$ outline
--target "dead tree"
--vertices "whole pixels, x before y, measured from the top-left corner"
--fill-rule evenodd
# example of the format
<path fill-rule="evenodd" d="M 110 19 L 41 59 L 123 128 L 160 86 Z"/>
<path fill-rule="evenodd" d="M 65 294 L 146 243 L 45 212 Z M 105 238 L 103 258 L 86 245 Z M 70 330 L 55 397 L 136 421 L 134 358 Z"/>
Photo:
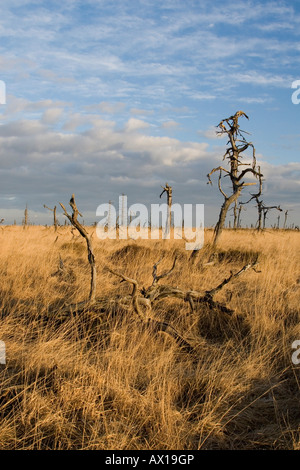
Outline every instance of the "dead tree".
<path fill-rule="evenodd" d="M 223 160 L 227 159 L 229 162 L 229 170 L 221 166 L 213 169 L 208 175 L 208 184 L 212 184 L 211 175 L 216 172 L 219 172 L 218 184 L 219 192 L 223 195 L 224 199 L 220 212 L 218 221 L 215 227 L 214 234 L 213 245 L 216 246 L 224 226 L 227 213 L 231 205 L 237 202 L 240 196 L 242 191 L 246 186 L 255 185 L 257 182 L 245 182 L 243 178 L 250 176 L 259 177 L 260 172 L 256 170 L 256 161 L 254 145 L 246 140 L 244 136 L 245 131 L 240 130 L 238 122 L 239 118 L 243 116 L 249 119 L 247 115 L 242 111 L 238 111 L 232 116 L 221 121 L 218 126 L 219 130 L 217 134 L 222 135 L 226 134 L 229 138 L 228 143 L 229 146 L 224 155 Z M 222 176 L 230 178 L 232 191 L 230 195 L 226 194 L 222 187 Z M 243 154 L 250 146 L 252 149 L 252 164 L 246 164 L 241 161 Z M 240 168 L 243 165 L 250 167 L 241 171 Z"/>
<path fill-rule="evenodd" d="M 56 207 L 55 205 L 53 209 L 52 209 L 47 206 L 44 203 L 43 207 L 51 211 L 52 213 L 53 211 L 53 222 L 54 230 L 57 231 L 58 224 L 56 214 Z"/>
<path fill-rule="evenodd" d="M 88 259 L 90 266 L 91 270 L 91 274 L 90 291 L 88 301 L 89 304 L 93 304 L 96 299 L 96 267 L 92 244 L 91 239 L 83 225 L 79 223 L 77 219 L 78 215 L 82 216 L 78 210 L 75 201 L 74 193 L 70 200 L 69 204 L 73 210 L 72 215 L 69 215 L 66 210 L 65 206 L 61 202 L 60 205 L 64 212 L 64 214 L 69 220 L 73 227 L 77 229 L 81 236 L 86 240 L 88 255 Z M 83 302 L 84 305 L 87 302 Z"/>
<path fill-rule="evenodd" d="M 163 190 L 161 194 L 160 195 L 160 199 L 165 192 L 166 192 L 167 196 L 167 200 L 168 210 L 167 214 L 166 227 L 165 233 L 167 236 L 170 232 L 171 222 L 171 217 L 172 197 L 172 187 L 168 185 L 168 183 L 167 182 L 164 188 L 162 185 Z"/>
<path fill-rule="evenodd" d="M 147 311 L 151 312 L 154 305 L 161 300 L 172 297 L 189 303 L 192 314 L 200 303 L 210 310 L 224 313 L 230 316 L 235 312 L 223 304 L 215 300 L 214 297 L 223 287 L 246 271 L 251 268 L 255 270 L 258 260 L 258 256 L 256 259 L 244 266 L 236 273 L 231 273 L 229 277 L 225 279 L 215 287 L 207 291 L 201 292 L 190 290 L 185 290 L 168 285 L 159 284 L 160 280 L 168 276 L 174 271 L 176 263 L 176 257 L 171 268 L 171 269 L 159 275 L 157 273 L 157 267 L 161 260 L 158 261 L 153 267 L 152 275 L 153 279 L 152 284 L 147 288 L 139 289 L 138 281 L 130 278 L 106 266 L 108 271 L 133 285 L 133 289 L 131 295 L 131 301 L 133 309 L 141 321 L 154 332 L 164 332 L 173 337 L 179 346 L 190 352 L 195 352 L 195 347 L 190 344 L 173 326 L 166 322 L 159 321 L 144 314 L 141 307 L 143 306 L 147 307 Z"/>
<path fill-rule="evenodd" d="M 233 228 L 236 229 L 237 229 L 238 225 L 238 210 L 237 208 L 238 202 L 236 199 L 235 201 L 233 210 L 234 220 Z"/>
<path fill-rule="evenodd" d="M 257 230 L 260 231 L 262 230 L 262 219 L 264 208 L 263 201 L 261 200 L 257 200 L 257 207 L 256 205 L 258 212 L 258 218 L 256 226 Z"/>
<path fill-rule="evenodd" d="M 290 211 L 286 210 L 284 214 L 285 216 L 284 220 L 283 229 L 286 229 L 287 220 L 288 216 L 288 212 Z"/>
<path fill-rule="evenodd" d="M 24 211 L 23 227 L 23 228 L 27 227 L 28 223 L 28 210 L 27 203 Z"/>
<path fill-rule="evenodd" d="M 251 198 L 246 202 L 240 202 L 240 207 L 243 205 L 250 203 L 250 201 L 254 199 L 256 201 L 256 205 L 258 212 L 258 220 L 256 225 L 258 231 L 262 230 L 262 218 L 264 205 L 262 199 L 260 199 L 260 198 L 262 194 L 262 187 L 263 181 L 260 166 L 258 166 L 258 177 L 259 181 L 258 192 L 254 194 L 251 194 Z"/>
<path fill-rule="evenodd" d="M 281 212 L 283 210 L 279 207 L 281 206 L 263 206 L 262 210 L 263 212 L 263 229 L 265 229 L 266 221 L 268 212 L 273 209 L 275 209 Z"/>
<path fill-rule="evenodd" d="M 239 202 L 238 214 L 237 219 L 237 228 L 241 228 L 241 215 L 242 209 L 247 210 L 244 208 L 243 207 Z"/>
<path fill-rule="evenodd" d="M 275 228 L 279 229 L 280 227 L 280 213 L 277 218 L 277 227 Z"/>
<path fill-rule="evenodd" d="M 243 208 L 242 204 L 244 204 L 240 202 L 238 204 L 236 200 L 233 209 L 233 216 L 234 220 L 233 225 L 233 229 L 235 229 L 235 230 L 241 227 L 241 212 Z M 229 223 L 228 227 L 231 228 L 231 222 L 229 219 Z"/>
<path fill-rule="evenodd" d="M 275 209 L 279 211 L 283 211 L 282 210 L 279 206 L 266 206 L 261 198 L 262 194 L 262 187 L 263 181 L 262 176 L 263 176 L 260 171 L 260 165 L 258 168 L 258 172 L 259 186 L 258 191 L 256 194 L 252 194 L 250 199 L 245 203 L 239 203 L 242 204 L 248 204 L 251 200 L 255 199 L 258 212 L 258 218 L 256 226 L 256 229 L 259 231 L 265 229 L 265 225 L 268 212 L 273 209 Z M 279 224 L 279 219 L 278 222 Z"/>

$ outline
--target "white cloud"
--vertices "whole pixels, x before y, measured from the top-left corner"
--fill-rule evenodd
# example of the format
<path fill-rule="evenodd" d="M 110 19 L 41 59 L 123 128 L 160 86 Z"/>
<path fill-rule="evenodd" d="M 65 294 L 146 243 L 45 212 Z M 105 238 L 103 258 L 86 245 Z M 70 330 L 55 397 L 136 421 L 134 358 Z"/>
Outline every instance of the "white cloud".
<path fill-rule="evenodd" d="M 233 78 L 238 82 L 242 83 L 246 83 L 258 85 L 268 85 L 281 87 L 290 88 L 293 80 L 292 76 L 283 75 L 279 75 L 267 73 L 263 74 L 256 71 L 250 71 L 243 73 L 236 73 Z"/>
<path fill-rule="evenodd" d="M 205 137 L 209 139 L 219 139 L 224 137 L 224 135 L 218 135 L 217 132 L 218 128 L 214 126 L 210 126 L 207 130 L 199 130 L 198 133 L 201 136 Z"/>
<path fill-rule="evenodd" d="M 182 2 L 170 0 L 155 4 L 149 0 L 118 0 L 114 3 L 90 0 L 85 1 L 86 16 L 80 16 L 76 0 L 55 3 L 55 7 L 39 1 L 2 0 L 0 78 L 6 81 L 8 94 L 7 105 L 1 109 L 0 146 L 2 180 L 16 192 L 14 203 L 19 204 L 18 194 L 31 194 L 44 191 L 56 198 L 60 191 L 78 189 L 85 201 L 91 200 L 89 192 L 110 194 L 124 184 L 130 189 L 136 179 L 149 188 L 160 184 L 160 179 L 172 178 L 176 189 L 186 181 L 204 181 L 203 194 L 207 194 L 205 173 L 224 153 L 217 146 L 214 124 L 237 109 L 242 101 L 250 106 L 252 120 L 273 126 L 271 112 L 260 104 L 272 101 L 277 109 L 286 108 L 281 95 L 299 75 L 299 35 L 300 15 L 291 2 L 246 0 L 240 9 L 233 0 L 213 2 Z M 273 199 L 277 185 L 284 199 L 294 198 L 299 185 L 298 170 L 291 164 L 288 170 L 281 166 L 265 169 L 271 173 L 265 195 Z M 296 133 L 297 111 L 290 107 L 290 116 L 281 112 L 281 133 Z M 199 135 L 211 140 L 211 145 L 192 141 L 196 128 Z M 184 124 L 180 129 L 180 139 L 166 137 L 176 130 L 184 118 Z M 51 128 L 64 120 L 60 132 Z M 275 129 L 271 140 L 276 142 Z M 268 135 L 265 127 L 261 135 Z M 262 145 L 268 145 L 264 138 Z"/>
<path fill-rule="evenodd" d="M 264 97 L 266 98 L 260 97 L 242 97 L 237 100 L 240 102 L 250 104 L 264 104 L 264 103 L 272 101 L 273 100 L 269 97 Z"/>
<path fill-rule="evenodd" d="M 166 121 L 161 124 L 161 128 L 164 129 L 175 129 L 179 127 L 179 123 L 175 122 L 177 121 L 169 120 L 171 121 Z"/>
<path fill-rule="evenodd" d="M 42 120 L 41 118 L 42 123 L 50 125 L 53 124 L 57 123 L 59 121 L 63 114 L 63 109 L 59 108 L 52 108 L 47 110 L 43 113 Z"/>
<path fill-rule="evenodd" d="M 149 110 L 137 108 L 131 108 L 130 111 L 131 114 L 140 115 L 151 115 L 155 112 L 153 110 Z"/>
<path fill-rule="evenodd" d="M 105 101 L 102 101 L 102 102 L 90 105 L 87 105 L 82 108 L 86 109 L 88 111 L 94 112 L 96 111 L 107 114 L 118 114 L 124 111 L 126 107 L 126 104 L 121 102 L 113 103 Z"/>
<path fill-rule="evenodd" d="M 148 128 L 149 126 L 149 124 L 142 120 L 141 120 L 134 118 L 130 118 L 127 122 L 125 126 L 125 131 L 128 132 L 134 132 L 138 130 Z"/>

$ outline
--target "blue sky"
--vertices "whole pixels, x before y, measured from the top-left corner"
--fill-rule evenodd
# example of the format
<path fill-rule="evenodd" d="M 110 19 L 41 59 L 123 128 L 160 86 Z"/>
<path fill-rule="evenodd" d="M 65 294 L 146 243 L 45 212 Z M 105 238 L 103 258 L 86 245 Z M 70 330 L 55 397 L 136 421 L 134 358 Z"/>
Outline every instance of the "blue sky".
<path fill-rule="evenodd" d="M 240 125 L 249 132 L 265 177 L 264 198 L 267 205 L 281 204 L 282 208 L 289 211 L 289 221 L 299 225 L 300 155 L 300 106 L 292 103 L 292 82 L 300 79 L 300 1 L 231 1 L 173 0 L 59 1 L 2 0 L 0 24 L 0 79 L 6 83 L 6 105 L 0 105 L 0 215 L 9 223 L 16 219 L 20 222 L 27 202 L 32 222 L 49 223 L 50 214 L 42 208 L 44 203 L 52 207 L 60 201 L 66 203 L 73 191 L 87 222 L 96 220 L 95 213 L 98 205 L 111 200 L 117 203 L 119 194 L 126 193 L 130 203 L 158 203 L 161 186 L 167 181 L 173 186 L 174 202 L 205 204 L 206 225 L 215 224 L 222 199 L 216 186 L 208 187 L 206 176 L 209 170 L 221 163 L 227 140 L 216 138 L 214 125 L 241 109 L 251 118 Z M 249 207 L 244 213 L 244 223 L 256 223 L 256 211 Z M 267 223 L 274 224 L 278 213 L 273 213 Z"/>

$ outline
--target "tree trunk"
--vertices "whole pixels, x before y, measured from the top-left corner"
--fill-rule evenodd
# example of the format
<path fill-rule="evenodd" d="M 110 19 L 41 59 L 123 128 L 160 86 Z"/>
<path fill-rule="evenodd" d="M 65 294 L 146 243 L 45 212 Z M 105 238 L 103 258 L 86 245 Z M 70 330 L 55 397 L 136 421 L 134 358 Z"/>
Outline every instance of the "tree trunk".
<path fill-rule="evenodd" d="M 235 201 L 234 210 L 234 224 L 233 228 L 236 229 L 238 228 L 238 221 L 237 206 L 237 200 Z"/>
<path fill-rule="evenodd" d="M 260 203 L 258 203 L 258 215 L 257 230 L 260 231 L 262 230 L 262 208 Z"/>
<path fill-rule="evenodd" d="M 242 190 L 242 186 L 240 187 L 239 187 L 237 191 L 229 197 L 225 199 L 223 204 L 222 205 L 219 216 L 219 219 L 216 225 L 215 230 L 213 242 L 213 244 L 214 248 L 217 244 L 225 224 L 226 216 L 229 209 L 233 202 L 237 201 L 239 197 Z"/>
<path fill-rule="evenodd" d="M 54 230 L 57 231 L 57 224 L 58 226 L 57 222 L 56 211 L 56 207 L 55 205 L 53 210 L 54 218 Z"/>

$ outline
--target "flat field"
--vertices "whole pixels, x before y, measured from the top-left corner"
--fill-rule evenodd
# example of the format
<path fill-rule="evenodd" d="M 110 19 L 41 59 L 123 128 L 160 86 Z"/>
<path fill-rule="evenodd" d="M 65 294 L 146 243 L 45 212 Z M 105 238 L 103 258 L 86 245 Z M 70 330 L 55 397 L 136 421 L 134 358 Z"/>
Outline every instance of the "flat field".
<path fill-rule="evenodd" d="M 292 359 L 294 341 L 300 339 L 300 233 L 295 231 L 267 230 L 261 233 L 251 230 L 225 230 L 213 258 L 211 245 L 212 231 L 206 230 L 204 247 L 192 261 L 190 252 L 185 250 L 185 242 L 180 240 L 100 240 L 92 236 L 97 272 L 97 305 L 68 311 L 64 305 L 85 301 L 89 296 L 90 274 L 85 240 L 71 231 L 70 227 L 62 227 L 55 233 L 53 228 L 7 226 L 0 233 L 0 339 L 6 345 L 6 364 L 0 365 L 0 449 L 96 449 L 115 450 L 290 449 L 300 450 L 300 367 Z M 191 304 L 183 299 L 167 297 L 153 303 L 151 310 L 140 304 L 143 315 L 170 324 L 193 348 L 193 353 L 185 350 L 169 334 L 146 327 L 137 315 L 131 302 L 132 285 L 108 271 L 108 267 L 137 281 L 139 289 L 148 288 L 153 282 L 153 265 L 161 260 L 157 268 L 157 274 L 170 270 L 176 257 L 176 265 L 170 274 L 159 281 L 159 285 L 166 285 L 186 291 L 197 291 L 204 295 L 258 256 L 258 265 L 231 279 L 213 298 L 232 313 L 209 307 L 205 302 Z"/>

